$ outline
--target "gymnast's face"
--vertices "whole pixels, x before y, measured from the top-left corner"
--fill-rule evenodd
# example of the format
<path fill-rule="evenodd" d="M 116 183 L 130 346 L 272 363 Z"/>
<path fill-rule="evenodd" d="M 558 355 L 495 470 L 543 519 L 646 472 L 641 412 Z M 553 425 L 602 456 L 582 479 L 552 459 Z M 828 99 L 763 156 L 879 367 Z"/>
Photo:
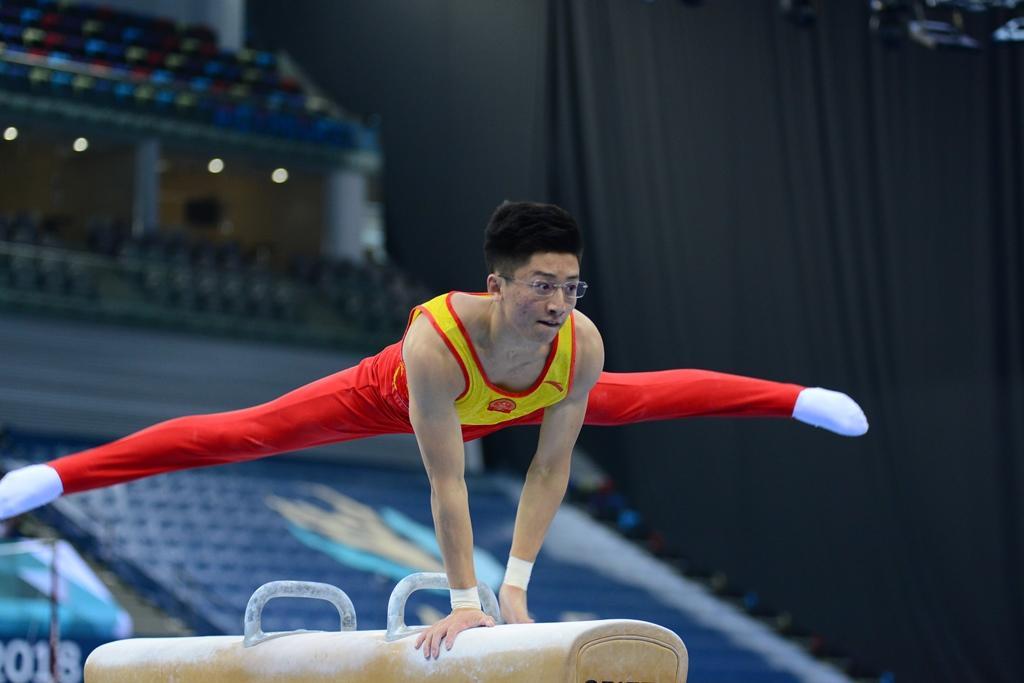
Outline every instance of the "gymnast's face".
<path fill-rule="evenodd" d="M 566 283 L 579 282 L 580 271 L 578 258 L 574 254 L 564 253 L 544 252 L 533 254 L 529 260 L 512 272 L 492 273 L 488 278 L 488 290 L 502 307 L 503 317 L 518 335 L 531 342 L 551 343 L 575 306 L 576 298 L 566 294 Z"/>

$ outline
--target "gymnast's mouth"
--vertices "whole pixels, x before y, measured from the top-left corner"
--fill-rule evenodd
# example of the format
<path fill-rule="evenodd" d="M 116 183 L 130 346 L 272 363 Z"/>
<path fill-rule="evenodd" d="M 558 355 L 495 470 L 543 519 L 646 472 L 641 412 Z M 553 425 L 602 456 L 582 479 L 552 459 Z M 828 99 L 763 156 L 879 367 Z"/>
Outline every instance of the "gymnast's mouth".
<path fill-rule="evenodd" d="M 562 322 L 558 321 L 548 321 L 540 320 L 539 323 L 548 327 L 556 328 L 561 326 Z"/>

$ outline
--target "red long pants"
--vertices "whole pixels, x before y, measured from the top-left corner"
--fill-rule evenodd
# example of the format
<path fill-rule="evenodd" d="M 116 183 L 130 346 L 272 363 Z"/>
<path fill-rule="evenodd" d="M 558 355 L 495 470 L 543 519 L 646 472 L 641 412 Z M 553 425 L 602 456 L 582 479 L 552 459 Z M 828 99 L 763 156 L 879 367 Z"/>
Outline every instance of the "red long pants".
<path fill-rule="evenodd" d="M 167 472 L 254 459 L 303 448 L 385 434 L 413 432 L 404 398 L 393 380 L 401 355 L 401 341 L 355 366 L 313 382 L 262 405 L 229 412 L 183 417 L 165 421 L 113 442 L 49 462 L 61 477 L 65 493 L 79 492 Z M 653 372 L 629 373 L 603 372 L 590 394 L 584 424 L 605 426 L 697 416 L 739 416 L 790 417 L 798 394 L 805 387 L 703 370 L 682 369 Z M 512 425 L 541 423 L 543 409 L 523 417 L 496 425 L 463 426 L 464 441 L 475 439 Z"/>

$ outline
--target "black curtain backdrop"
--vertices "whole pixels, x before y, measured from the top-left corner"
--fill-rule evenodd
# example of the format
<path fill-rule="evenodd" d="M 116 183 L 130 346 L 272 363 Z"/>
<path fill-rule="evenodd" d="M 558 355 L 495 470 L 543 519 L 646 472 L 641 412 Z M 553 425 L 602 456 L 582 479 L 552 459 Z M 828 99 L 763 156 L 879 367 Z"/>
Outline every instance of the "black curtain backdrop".
<path fill-rule="evenodd" d="M 384 121 L 388 229 L 395 258 L 439 288 L 481 287 L 480 231 L 500 199 L 529 197 L 562 203 L 579 217 L 589 239 L 583 270 L 594 288 L 581 307 L 602 327 L 610 370 L 701 367 L 842 389 L 862 403 L 873 426 L 863 439 L 846 439 L 786 421 L 691 421 L 585 432 L 584 439 L 647 517 L 693 558 L 719 569 L 869 664 L 895 671 L 898 681 L 1024 681 L 1024 529 L 1024 281 L 1021 62 L 1024 48 L 988 46 L 982 54 L 936 53 L 913 46 L 886 50 L 869 34 L 867 2 L 824 2 L 817 26 L 803 30 L 782 21 L 772 0 L 722 0 L 694 8 L 672 0 L 528 0 L 381 0 L 373 3 L 249 2 L 254 34 L 289 50 L 336 99 L 358 111 L 381 113 Z M 530 433 L 492 439 L 487 449 L 529 457 Z M 992 33 L 995 16 L 968 16 L 977 36 Z"/>
<path fill-rule="evenodd" d="M 490 214 L 502 200 L 544 196 L 544 164 L 543 111 L 545 14 L 541 3 L 458 0 L 342 0 L 251 0 L 246 7 L 251 38 L 266 46 L 285 49 L 342 106 L 365 115 L 378 115 L 383 121 L 385 219 L 388 233 L 388 251 L 399 263 L 439 289 L 480 289 L 486 276 L 482 252 L 483 229 Z"/>

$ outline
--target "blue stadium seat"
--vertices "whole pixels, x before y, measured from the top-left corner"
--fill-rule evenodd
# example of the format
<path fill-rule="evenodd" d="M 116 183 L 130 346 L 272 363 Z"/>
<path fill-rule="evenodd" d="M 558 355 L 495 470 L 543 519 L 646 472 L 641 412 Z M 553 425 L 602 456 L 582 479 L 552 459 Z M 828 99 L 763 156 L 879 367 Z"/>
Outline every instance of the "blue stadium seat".
<path fill-rule="evenodd" d="M 178 28 L 174 23 L 109 8 L 47 2 L 29 6 L 8 3 L 0 4 L 0 38 L 13 55 L 19 46 L 31 49 L 27 54 L 44 56 L 56 71 L 68 72 L 67 64 L 80 59 L 92 65 L 117 69 L 110 78 L 129 81 L 138 88 L 138 80 L 150 80 L 157 86 L 175 86 L 165 93 L 152 95 L 145 87 L 128 97 L 122 87 L 114 102 L 146 106 L 153 103 L 172 114 L 180 114 L 245 131 L 288 137 L 341 146 L 351 141 L 329 125 L 312 125 L 301 119 L 274 120 L 268 112 L 281 107 L 282 97 L 291 112 L 307 111 L 325 122 L 326 112 L 315 99 L 306 99 L 296 82 L 278 77 L 276 59 L 272 53 L 249 49 L 233 52 L 218 49 L 215 34 L 204 26 Z M 206 93 L 211 88 L 202 81 L 180 80 L 201 74 L 217 79 L 213 92 L 242 102 L 253 111 L 234 112 L 234 116 L 217 115 L 217 106 L 195 107 L 196 101 L 180 97 L 178 89 L 189 88 Z M 61 94 L 75 81 L 63 72 L 57 77 L 38 71 L 27 79 L 38 87 L 47 84 Z M 82 81 L 73 90 L 75 95 L 92 97 L 99 102 L 114 88 L 102 87 L 96 94 Z M 4 74 L 17 87 L 24 87 L 23 72 L 4 64 Z"/>

